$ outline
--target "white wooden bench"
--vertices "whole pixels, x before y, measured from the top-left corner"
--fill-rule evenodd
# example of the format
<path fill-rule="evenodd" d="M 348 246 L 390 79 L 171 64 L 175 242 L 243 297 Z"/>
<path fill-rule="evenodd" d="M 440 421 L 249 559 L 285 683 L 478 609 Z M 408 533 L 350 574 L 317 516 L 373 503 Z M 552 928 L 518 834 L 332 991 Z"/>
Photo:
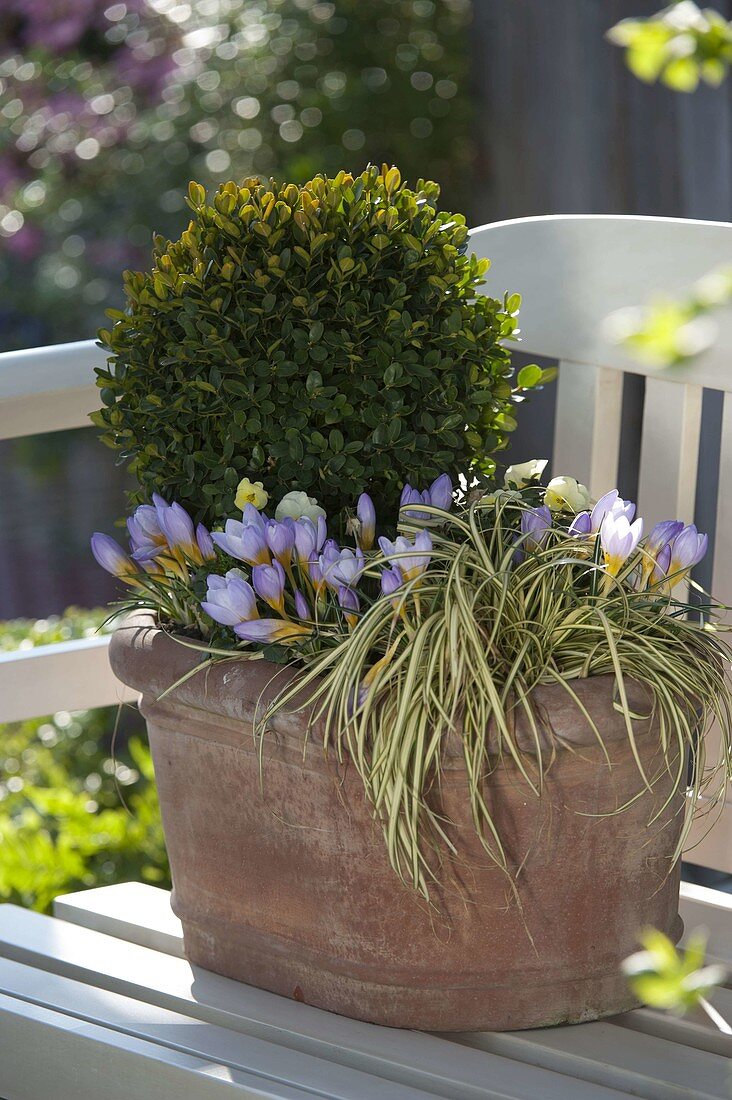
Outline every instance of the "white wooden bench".
<path fill-rule="evenodd" d="M 604 1022 L 538 1032 L 437 1036 L 391 1031 L 340 1018 L 200 971 L 193 972 L 182 957 L 180 931 L 163 892 L 130 883 L 57 900 L 55 919 L 0 905 L 0 1099 L 9 1100 L 165 1100 L 169 1097 L 340 1097 L 394 1100 L 420 1096 L 521 1098 L 525 1100 L 580 1100 L 635 1096 L 655 1099 L 729 1097 L 731 1042 L 701 1017 L 678 1020 L 644 1009 Z M 614 484 L 617 471 L 624 371 L 648 373 L 643 421 L 639 505 L 648 522 L 673 516 L 693 519 L 703 386 L 725 393 L 714 570 L 714 592 L 732 604 L 732 381 L 732 315 L 720 314 L 720 338 L 690 368 L 649 373 L 603 337 L 602 320 L 616 308 L 642 303 L 656 291 L 682 296 L 696 279 L 732 258 L 732 225 L 645 218 L 559 216 L 498 223 L 473 232 L 473 250 L 494 260 L 488 283 L 489 292 L 522 291 L 523 350 L 560 360 L 554 457 L 555 470 L 580 477 L 598 494 Z M 92 340 L 0 355 L 0 439 L 81 426 L 98 402 L 92 367 L 105 359 Z M 0 655 L 0 723 L 53 712 L 100 706 L 131 698 L 110 672 L 103 637 Z M 685 884 L 681 910 L 688 927 L 710 927 L 712 957 L 732 964 L 732 899 L 727 895 Z M 732 873 L 732 801 L 692 854 L 694 862 Z M 718 1010 L 732 1020 L 732 990 L 720 989 L 713 998 Z"/>
<path fill-rule="evenodd" d="M 181 928 L 170 910 L 167 892 L 131 883 L 58 898 L 53 919 L 8 905 L 0 907 L 0 1095 L 9 1100 L 207 1100 L 222 1097 L 267 1097 L 285 1100 L 324 1097 L 346 1100 L 410 1100 L 430 1096 L 464 1100 L 612 1100 L 636 1096 L 650 1100 L 722 1100 L 729 1097 L 731 1039 L 720 1034 L 703 1015 L 678 1020 L 645 1008 L 602 1022 L 530 1032 L 433 1035 L 377 1027 L 341 1017 L 193 968 L 182 958 Z M 703 888 L 686 886 L 681 910 L 689 927 L 704 923 L 712 929 L 711 955 L 732 965 L 732 900 Z M 718 1010 L 732 1018 L 732 990 L 720 989 L 712 998 Z"/>

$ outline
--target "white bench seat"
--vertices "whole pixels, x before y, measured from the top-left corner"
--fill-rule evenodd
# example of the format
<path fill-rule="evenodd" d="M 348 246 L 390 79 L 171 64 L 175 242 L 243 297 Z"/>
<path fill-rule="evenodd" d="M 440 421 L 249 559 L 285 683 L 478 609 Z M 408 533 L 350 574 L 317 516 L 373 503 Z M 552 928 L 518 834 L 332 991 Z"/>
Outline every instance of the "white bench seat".
<path fill-rule="evenodd" d="M 458 1100 L 615 1100 L 632 1096 L 655 1100 L 728 1100 L 732 1042 L 701 1016 L 679 1020 L 645 1008 L 597 1023 L 527 1032 L 433 1035 L 382 1028 L 341 1017 L 192 967 L 182 957 L 182 935 L 165 891 L 133 882 L 57 898 L 54 918 L 0 905 L 0 1095 L 6 1100 L 163 1100 L 170 1098 L 266 1097 L 280 1100 L 325 1097 L 341 1100 L 414 1100 L 418 1097 L 446 1097 Z M 710 956 L 732 964 L 732 898 L 703 888 L 683 886 L 682 912 L 688 928 L 705 923 L 712 933 Z M 720 1012 L 732 1016 L 732 990 L 720 989 L 713 999 Z"/>

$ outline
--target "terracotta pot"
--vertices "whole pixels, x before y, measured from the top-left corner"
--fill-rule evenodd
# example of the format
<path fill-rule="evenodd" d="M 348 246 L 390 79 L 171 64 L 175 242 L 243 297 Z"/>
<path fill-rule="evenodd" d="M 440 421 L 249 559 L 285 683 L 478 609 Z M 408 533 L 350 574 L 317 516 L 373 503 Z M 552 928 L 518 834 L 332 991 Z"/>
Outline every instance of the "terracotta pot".
<path fill-rule="evenodd" d="M 157 698 L 202 658 L 139 617 L 118 629 L 110 648 L 113 667 L 121 680 L 142 692 L 142 710 L 147 719 L 174 885 L 173 907 L 183 923 L 186 955 L 193 964 L 349 1016 L 386 1025 L 429 1030 L 515 1029 L 589 1020 L 626 1010 L 634 1004 L 618 965 L 637 946 L 637 931 L 652 924 L 678 940 L 682 927 L 678 912 L 679 869 L 670 866 L 680 827 L 683 795 L 675 795 L 657 821 L 648 824 L 672 792 L 673 780 L 663 767 L 656 732 L 648 721 L 634 724 L 645 768 L 659 780 L 622 813 L 603 817 L 643 790 L 621 716 L 612 708 L 612 678 L 602 676 L 572 684 L 602 732 L 611 760 L 610 767 L 580 712 L 560 687 L 539 688 L 546 750 L 555 749 L 540 799 L 533 795 L 510 762 L 503 762 L 485 788 L 518 878 L 522 909 L 516 904 L 504 874 L 489 860 L 474 834 L 461 758 L 446 751 L 440 800 L 461 860 L 446 861 L 438 912 L 430 912 L 415 892 L 401 884 L 388 864 L 384 842 L 353 767 L 338 768 L 314 741 L 303 748 L 303 715 L 282 715 L 264 741 L 262 789 L 252 721 L 256 704 L 276 694 L 291 673 L 264 662 L 225 662 L 195 675 L 162 699 Z M 635 713 L 647 713 L 647 699 L 630 695 Z"/>

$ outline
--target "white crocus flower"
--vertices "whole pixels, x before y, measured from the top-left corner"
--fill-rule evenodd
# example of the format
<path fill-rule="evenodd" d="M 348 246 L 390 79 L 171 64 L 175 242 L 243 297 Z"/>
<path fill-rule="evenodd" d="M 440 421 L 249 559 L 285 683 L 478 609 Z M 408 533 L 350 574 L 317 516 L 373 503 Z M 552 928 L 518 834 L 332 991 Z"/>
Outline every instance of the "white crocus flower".
<path fill-rule="evenodd" d="M 643 530 L 643 521 L 639 518 L 631 524 L 625 515 L 609 512 L 603 520 L 600 530 L 600 540 L 608 576 L 616 576 L 623 565 L 635 550 L 642 536 Z"/>

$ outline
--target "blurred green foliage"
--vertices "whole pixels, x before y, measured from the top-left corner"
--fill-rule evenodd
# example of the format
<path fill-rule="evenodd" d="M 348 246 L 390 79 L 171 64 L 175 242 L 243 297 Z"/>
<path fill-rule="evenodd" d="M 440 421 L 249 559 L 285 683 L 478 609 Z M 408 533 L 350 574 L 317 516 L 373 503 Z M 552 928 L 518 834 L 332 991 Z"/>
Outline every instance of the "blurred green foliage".
<path fill-rule="evenodd" d="M 191 177 L 210 184 L 257 174 L 302 182 L 317 172 L 361 167 L 368 161 L 398 163 L 411 181 L 428 174 L 441 184 L 447 205 L 459 209 L 468 202 L 471 153 L 467 83 L 469 0 L 235 0 L 201 0 L 191 5 L 175 0 L 90 0 L 85 4 L 46 5 L 45 0 L 12 0 L 0 12 L 0 137 L 0 323 L 5 347 L 82 337 L 98 327 L 105 307 L 119 302 L 119 271 L 146 266 L 153 229 L 172 237 L 185 226 L 182 192 Z"/>
<path fill-rule="evenodd" d="M 681 365 L 691 361 L 714 343 L 718 330 L 714 315 L 715 309 L 732 304 L 732 267 L 726 267 L 711 272 L 696 282 L 686 298 L 678 299 L 659 298 L 645 307 L 627 307 L 612 314 L 605 320 L 605 331 L 610 340 L 622 345 L 639 361 L 656 368 Z"/>
<path fill-rule="evenodd" d="M 725 969 L 718 965 L 705 965 L 707 934 L 701 930 L 696 930 L 689 935 L 685 949 L 678 949 L 665 934 L 655 929 L 647 929 L 640 938 L 644 949 L 624 960 L 623 969 L 632 990 L 641 1002 L 680 1016 L 697 1006 L 705 1007 L 706 997 L 727 978 Z"/>
<path fill-rule="evenodd" d="M 141 718 L 129 707 L 119 714 L 114 707 L 71 714 L 67 712 L 0 726 L 0 899 L 47 912 L 56 894 L 128 880 L 142 881 L 169 887 L 169 876 L 150 755 Z M 37 622 L 21 620 L 0 624 L 0 650 L 24 649 L 94 634 L 105 613 L 71 610 L 63 616 Z"/>
<path fill-rule="evenodd" d="M 648 83 L 661 82 L 676 91 L 693 92 L 701 81 L 717 87 L 727 75 L 732 59 L 732 23 L 714 9 L 702 9 L 692 0 L 679 0 L 651 17 L 644 19 L 624 19 L 606 33 L 612 43 L 625 49 L 626 62 L 631 72 L 641 80 Z"/>

